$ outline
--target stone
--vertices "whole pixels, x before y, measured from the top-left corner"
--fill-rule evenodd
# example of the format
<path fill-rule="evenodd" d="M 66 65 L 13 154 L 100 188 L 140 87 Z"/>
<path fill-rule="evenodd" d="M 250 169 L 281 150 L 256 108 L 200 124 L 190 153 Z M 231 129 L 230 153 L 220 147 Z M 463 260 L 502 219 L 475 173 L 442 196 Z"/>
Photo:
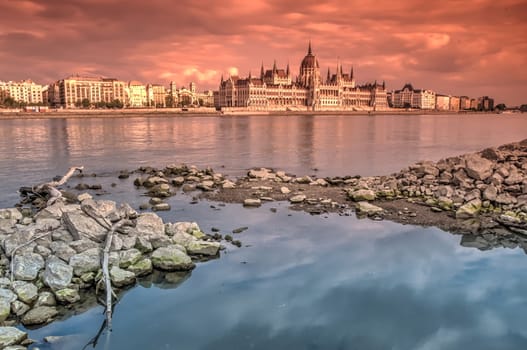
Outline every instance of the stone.
<path fill-rule="evenodd" d="M 152 261 L 148 258 L 143 258 L 134 264 L 129 266 L 128 266 L 127 270 L 133 273 L 138 277 L 150 274 L 152 272 L 153 268 Z"/>
<path fill-rule="evenodd" d="M 122 251 L 120 253 L 120 258 L 119 267 L 122 268 L 126 268 L 136 263 L 142 258 L 142 254 L 141 253 L 138 249 L 133 248 L 128 250 Z"/>
<path fill-rule="evenodd" d="M 148 239 L 144 237 L 140 236 L 139 235 L 136 239 L 135 248 L 139 250 L 142 253 L 148 253 L 152 251 L 153 251 L 153 249 L 152 245 Z"/>
<path fill-rule="evenodd" d="M 0 327 L 0 348 L 4 348 L 8 346 L 19 344 L 24 341 L 27 337 L 27 333 L 20 330 L 14 327 Z"/>
<path fill-rule="evenodd" d="M 16 221 L 18 221 L 22 219 L 23 217 L 22 213 L 16 208 L 7 208 L 3 209 L 0 209 L 0 219 L 12 219 Z"/>
<path fill-rule="evenodd" d="M 26 326 L 41 324 L 46 323 L 52 321 L 54 317 L 58 315 L 58 311 L 55 307 L 45 306 L 39 306 L 27 312 L 22 318 L 22 323 Z"/>
<path fill-rule="evenodd" d="M 506 205 L 512 204 L 517 202 L 517 199 L 509 194 L 510 193 L 502 193 L 497 196 L 495 200 L 496 203 Z"/>
<path fill-rule="evenodd" d="M 98 248 L 93 248 L 81 253 L 75 255 L 70 258 L 69 264 L 73 269 L 75 276 L 80 276 L 85 273 L 90 272 L 97 272 L 100 267 L 100 252 Z"/>
<path fill-rule="evenodd" d="M 37 245 L 36 247 L 35 245 L 34 251 L 35 253 L 40 255 L 44 258 L 46 258 L 52 254 L 50 253 L 52 253 L 50 249 L 45 247 L 46 246 Z"/>
<path fill-rule="evenodd" d="M 365 201 L 361 201 L 361 202 L 356 203 L 356 209 L 358 213 L 370 215 L 383 212 L 383 209 L 370 203 Z"/>
<path fill-rule="evenodd" d="M 22 255 L 15 255 L 13 267 L 14 277 L 16 279 L 26 281 L 31 281 L 37 278 L 39 272 L 44 266 L 44 259 L 39 254 L 33 253 L 26 253 Z"/>
<path fill-rule="evenodd" d="M 85 200 L 90 200 L 94 198 L 90 195 L 91 194 L 84 192 L 86 193 L 82 193 L 77 196 L 77 200 L 80 202 L 83 202 Z"/>
<path fill-rule="evenodd" d="M 329 184 L 325 179 L 320 178 L 316 180 L 312 183 L 319 186 L 321 186 L 325 187 L 329 186 Z"/>
<path fill-rule="evenodd" d="M 187 270 L 192 270 L 195 266 L 188 255 L 185 254 L 180 248 L 175 245 L 170 245 L 170 246 L 158 248 L 152 254 L 151 259 L 154 267 L 164 270 L 170 271 Z"/>
<path fill-rule="evenodd" d="M 354 201 L 358 202 L 363 201 L 370 201 L 375 199 L 375 193 L 373 190 L 365 189 L 358 189 L 360 190 L 352 191 L 348 192 L 348 196 Z"/>
<path fill-rule="evenodd" d="M 483 192 L 483 198 L 484 200 L 495 201 L 497 197 L 498 191 L 496 187 L 494 185 L 490 184 Z"/>
<path fill-rule="evenodd" d="M 62 216 L 62 221 L 64 225 L 71 234 L 75 241 L 85 237 L 92 237 L 100 241 L 103 241 L 107 233 L 107 229 L 103 227 L 96 221 L 90 217 L 83 213 L 73 212 L 65 212 Z"/>
<path fill-rule="evenodd" d="M 15 226 L 17 222 L 15 219 L 0 219 L 0 234 L 10 234 L 15 233 Z"/>
<path fill-rule="evenodd" d="M 81 238 L 83 239 L 75 240 L 69 243 L 69 246 L 77 252 L 75 253 L 81 253 L 89 249 L 97 248 L 99 247 L 99 243 L 93 241 L 87 238 Z"/>
<path fill-rule="evenodd" d="M 55 241 L 50 244 L 50 247 L 52 254 L 61 259 L 67 262 L 69 262 L 70 258 L 77 253 L 74 249 L 69 246 L 66 242 L 60 241 Z"/>
<path fill-rule="evenodd" d="M 218 252 L 220 248 L 220 243 L 218 242 L 201 241 L 197 240 L 198 241 L 191 241 L 186 247 L 187 253 L 193 255 L 195 254 L 211 256 L 215 256 Z"/>
<path fill-rule="evenodd" d="M 248 198 L 249 199 L 245 199 L 243 203 L 243 206 L 250 207 L 257 207 L 261 206 L 261 201 L 260 199 L 256 199 Z"/>
<path fill-rule="evenodd" d="M 172 244 L 172 241 L 170 237 L 166 235 L 162 234 L 157 234 L 159 235 L 155 235 L 149 236 L 149 240 L 152 245 L 153 249 L 156 249 L 161 247 L 165 247 Z"/>
<path fill-rule="evenodd" d="M 0 298 L 0 323 L 5 321 L 9 316 L 11 312 L 11 303 L 8 299 Z"/>
<path fill-rule="evenodd" d="M 181 246 L 185 247 L 191 243 L 192 242 L 197 240 L 197 238 L 190 234 L 186 232 L 182 231 L 177 231 L 172 237 L 172 242 Z"/>
<path fill-rule="evenodd" d="M 21 316 L 30 310 L 30 306 L 21 301 L 17 300 L 11 303 L 11 312 L 17 316 Z"/>
<path fill-rule="evenodd" d="M 137 238 L 135 235 L 128 235 L 116 234 L 115 236 L 120 238 L 120 239 L 122 242 L 122 248 L 123 250 L 127 250 L 135 247 L 136 242 Z"/>
<path fill-rule="evenodd" d="M 56 301 L 55 297 L 52 292 L 45 291 L 40 293 L 35 304 L 35 306 L 54 306 L 56 305 Z"/>
<path fill-rule="evenodd" d="M 4 239 L 2 244 L 4 251 L 7 256 L 11 256 L 13 250 L 19 246 L 28 242 L 33 238 L 33 233 L 29 230 L 23 230 L 14 234 L 10 234 Z M 31 243 L 25 248 L 19 249 L 16 254 L 26 251 L 28 252 L 34 250 L 35 243 Z"/>
<path fill-rule="evenodd" d="M 465 219 L 474 217 L 478 215 L 481 209 L 482 205 L 482 203 L 480 199 L 475 199 L 471 201 L 466 203 L 459 208 L 456 212 L 456 218 L 459 219 Z"/>
<path fill-rule="evenodd" d="M 484 181 L 493 174 L 493 162 L 487 159 L 483 158 L 477 154 L 470 154 L 465 156 L 466 163 L 466 167 L 465 169 L 468 176 L 474 179 Z"/>
<path fill-rule="evenodd" d="M 232 189 L 236 187 L 235 183 L 229 180 L 225 180 L 222 184 L 222 188 L 225 189 Z"/>
<path fill-rule="evenodd" d="M 132 272 L 124 270 L 116 266 L 113 266 L 109 271 L 112 284 L 113 285 L 119 288 L 135 283 L 135 274 Z"/>
<path fill-rule="evenodd" d="M 136 229 L 139 234 L 148 235 L 153 235 L 164 234 L 165 230 L 164 224 L 162 220 L 159 216 L 154 213 L 143 213 L 137 218 Z"/>
<path fill-rule="evenodd" d="M 11 302 L 15 301 L 17 298 L 16 294 L 11 291 L 10 289 L 4 288 L 0 288 L 0 299 L 5 299 Z"/>
<path fill-rule="evenodd" d="M 277 177 L 276 176 L 271 170 L 263 168 L 258 169 L 252 169 L 248 172 L 248 176 L 251 178 L 257 178 L 265 180 L 269 179 L 273 179 Z"/>
<path fill-rule="evenodd" d="M 520 184 L 525 178 L 525 176 L 520 173 L 517 169 L 513 169 L 510 173 L 508 177 L 505 178 L 504 183 L 508 185 Z"/>
<path fill-rule="evenodd" d="M 296 195 L 289 198 L 289 201 L 294 204 L 299 203 L 301 203 L 305 201 L 306 200 L 306 196 L 301 194 L 300 195 Z"/>
<path fill-rule="evenodd" d="M 287 194 L 291 193 L 291 190 L 287 187 L 283 186 L 280 188 L 280 192 L 283 194 Z"/>
<path fill-rule="evenodd" d="M 55 241 L 60 241 L 68 243 L 69 242 L 73 241 L 73 237 L 66 229 L 60 228 L 56 230 L 54 230 L 51 234 L 52 240 Z"/>
<path fill-rule="evenodd" d="M 22 281 L 14 281 L 12 284 L 12 288 L 17 295 L 19 300 L 27 304 L 31 305 L 37 300 L 38 296 L 38 288 L 34 284 Z"/>
<path fill-rule="evenodd" d="M 56 300 L 60 303 L 65 304 L 72 304 L 80 300 L 80 296 L 77 290 L 76 289 L 68 288 L 63 288 L 65 289 L 56 290 L 55 293 Z"/>
<path fill-rule="evenodd" d="M 172 208 L 171 207 L 168 203 L 161 203 L 153 205 L 152 210 L 157 211 L 168 211 Z"/>
<path fill-rule="evenodd" d="M 59 258 L 55 256 L 50 256 L 46 261 L 46 265 L 44 271 L 42 275 L 42 280 L 45 285 L 49 287 L 53 290 L 57 290 L 66 288 L 71 282 L 73 275 L 73 267 L 69 265 Z"/>

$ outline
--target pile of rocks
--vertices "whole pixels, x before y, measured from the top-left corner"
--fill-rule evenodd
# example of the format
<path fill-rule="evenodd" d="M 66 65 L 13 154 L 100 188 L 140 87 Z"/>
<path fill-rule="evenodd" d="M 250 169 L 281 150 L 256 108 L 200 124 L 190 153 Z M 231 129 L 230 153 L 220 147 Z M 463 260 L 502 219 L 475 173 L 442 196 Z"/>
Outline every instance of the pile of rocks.
<path fill-rule="evenodd" d="M 0 327 L 0 344 L 6 345 L 1 334 L 12 331 L 8 327 L 20 322 L 27 326 L 49 322 L 61 313 L 61 306 L 69 307 L 81 301 L 82 295 L 97 291 L 95 286 L 102 277 L 101 268 L 102 249 L 108 232 L 99 219 L 112 223 L 126 220 L 127 224 L 120 227 L 113 235 L 109 257 L 109 267 L 112 286 L 119 288 L 133 285 L 138 277 L 150 274 L 155 269 L 166 271 L 189 271 L 195 267 L 195 261 L 218 257 L 221 246 L 217 239 L 203 233 L 197 224 L 192 222 L 165 223 L 156 213 L 148 212 L 139 214 L 127 204 L 120 205 L 108 200 L 93 200 L 89 194 L 80 194 L 78 203 L 68 204 L 59 201 L 32 216 L 28 210 L 23 213 L 18 208 L 0 209 L 0 322 L 4 327 Z"/>
<path fill-rule="evenodd" d="M 430 161 L 420 162 L 391 176 L 369 177 L 359 178 L 347 181 L 349 187 L 347 191 L 349 198 L 355 201 L 402 198 L 411 198 L 436 209 L 454 212 L 457 219 L 473 218 L 481 214 L 488 214 L 497 218 L 500 222 L 521 233 L 526 233 L 527 211 L 527 139 L 521 142 L 509 144 L 495 148 L 489 148 L 480 152 L 444 159 L 435 163 Z"/>

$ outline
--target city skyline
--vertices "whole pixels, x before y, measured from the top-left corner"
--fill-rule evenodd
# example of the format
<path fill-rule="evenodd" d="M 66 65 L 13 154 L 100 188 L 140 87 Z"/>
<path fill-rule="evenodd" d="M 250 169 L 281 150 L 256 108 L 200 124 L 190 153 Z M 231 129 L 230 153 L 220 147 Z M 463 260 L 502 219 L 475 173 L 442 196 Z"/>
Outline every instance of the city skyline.
<path fill-rule="evenodd" d="M 73 1 L 66 3 L 50 0 L 45 3 L 7 0 L 0 3 L 0 80 L 14 80 L 31 79 L 45 84 L 71 74 L 87 74 L 165 84 L 173 80 L 180 86 L 194 81 L 205 89 L 218 89 L 221 75 L 238 74 L 242 76 L 258 74 L 262 61 L 267 69 L 275 59 L 280 67 L 289 63 L 295 76 L 299 73 L 298 63 L 309 39 L 323 65 L 320 71 L 335 70 L 338 59 L 347 71 L 352 65 L 360 78 L 359 82 L 386 81 L 388 90 L 400 89 L 406 82 L 442 93 L 474 96 L 491 95 L 499 102 L 514 105 L 525 103 L 527 40 L 521 33 L 527 29 L 522 17 L 527 9 L 527 2 L 508 0 L 496 4 L 491 1 L 448 1 L 421 5 L 417 2 L 392 3 L 382 2 L 372 7 L 367 2 L 311 1 L 281 3 L 276 1 L 256 1 L 248 3 L 234 0 L 223 2 L 178 2 L 177 6 L 168 1 L 157 0 L 146 3 L 138 1 Z"/>

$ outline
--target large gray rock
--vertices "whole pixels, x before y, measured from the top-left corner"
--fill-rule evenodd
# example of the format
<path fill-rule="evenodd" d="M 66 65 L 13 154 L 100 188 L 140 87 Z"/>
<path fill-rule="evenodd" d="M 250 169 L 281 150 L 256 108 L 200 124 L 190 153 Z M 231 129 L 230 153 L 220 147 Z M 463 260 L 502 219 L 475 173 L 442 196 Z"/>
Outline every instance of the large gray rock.
<path fill-rule="evenodd" d="M 73 271 L 76 276 L 80 276 L 88 272 L 97 272 L 101 265 L 100 262 L 100 252 L 98 248 L 93 248 L 81 253 L 75 255 L 71 257 L 69 264 L 73 269 Z"/>
<path fill-rule="evenodd" d="M 0 298 L 0 323 L 6 320 L 9 316 L 11 312 L 11 303 L 8 299 Z"/>
<path fill-rule="evenodd" d="M 14 327 L 0 327 L 0 349 L 8 346 L 13 345 L 19 344 L 27 338 L 27 333 L 20 330 Z"/>
<path fill-rule="evenodd" d="M 119 288 L 129 285 L 134 284 L 135 282 L 135 274 L 132 272 L 124 270 L 116 266 L 113 266 L 109 271 L 112 284 L 113 285 Z"/>
<path fill-rule="evenodd" d="M 164 234 L 165 228 L 162 219 L 157 215 L 153 213 L 143 213 L 137 218 L 136 229 L 139 234 L 148 235 L 155 235 Z"/>
<path fill-rule="evenodd" d="M 27 304 L 31 305 L 37 300 L 38 296 L 38 288 L 34 284 L 22 281 L 14 281 L 12 285 L 13 290 L 17 295 L 19 300 Z"/>
<path fill-rule="evenodd" d="M 0 234 L 11 234 L 15 232 L 15 226 L 17 222 L 17 220 L 13 219 L 4 219 L 0 218 Z"/>
<path fill-rule="evenodd" d="M 74 240 L 78 240 L 84 237 L 92 237 L 98 240 L 103 241 L 105 237 L 107 232 L 106 228 L 102 227 L 98 222 L 83 213 L 75 212 L 67 212 L 62 214 L 62 221 L 64 225 L 73 236 Z"/>
<path fill-rule="evenodd" d="M 47 259 L 45 269 L 42 275 L 42 279 L 45 285 L 49 287 L 53 290 L 57 290 L 66 288 L 71 282 L 73 275 L 73 267 L 67 264 L 59 258 L 55 256 L 51 256 Z"/>
<path fill-rule="evenodd" d="M 195 241 L 191 241 L 186 247 L 187 253 L 193 255 L 197 254 L 202 255 L 213 256 L 217 254 L 219 250 L 220 246 L 220 242 L 216 242 L 202 241 L 197 240 Z"/>
<path fill-rule="evenodd" d="M 492 184 L 488 186 L 487 187 L 483 192 L 483 198 L 484 200 L 495 201 L 497 197 L 498 193 L 498 192 L 497 188 L 493 185 Z"/>
<path fill-rule="evenodd" d="M 6 288 L 0 288 L 0 299 L 5 299 L 9 301 L 9 303 L 10 303 L 16 300 L 17 298 L 16 294 L 14 293 L 10 290 Z"/>
<path fill-rule="evenodd" d="M 133 248 L 128 250 L 120 252 L 120 258 L 119 267 L 124 268 L 126 268 L 136 263 L 141 259 L 142 255 L 140 251 L 137 249 Z"/>
<path fill-rule="evenodd" d="M 250 207 L 257 207 L 261 206 L 261 201 L 260 199 L 248 198 L 243 201 L 243 206 Z"/>
<path fill-rule="evenodd" d="M 375 199 L 376 197 L 375 193 L 373 190 L 365 189 L 361 189 L 357 190 L 348 192 L 348 194 L 349 198 L 356 202 L 365 201 L 370 201 Z"/>
<path fill-rule="evenodd" d="M 58 315 L 58 311 L 55 307 L 45 306 L 39 306 L 29 311 L 23 316 L 21 321 L 25 326 L 34 325 L 50 322 L 54 317 Z"/>
<path fill-rule="evenodd" d="M 520 184 L 525 178 L 525 176 L 516 169 L 512 169 L 508 177 L 505 178 L 504 182 L 508 185 Z"/>
<path fill-rule="evenodd" d="M 466 164 L 466 172 L 468 176 L 474 179 L 479 180 L 484 180 L 491 176 L 493 172 L 493 162 L 487 159 L 483 158 L 477 154 L 470 154 L 465 156 Z"/>
<path fill-rule="evenodd" d="M 360 214 L 372 215 L 374 214 L 383 212 L 383 209 L 370 203 L 365 201 L 361 201 L 356 204 L 356 211 Z"/>
<path fill-rule="evenodd" d="M 59 258 L 67 262 L 69 262 L 70 258 L 77 253 L 74 249 L 70 247 L 68 243 L 61 241 L 55 241 L 50 244 L 50 248 L 53 254 Z"/>
<path fill-rule="evenodd" d="M 19 246 L 28 242 L 33 238 L 33 233 L 29 230 L 23 230 L 17 232 L 13 234 L 8 235 L 4 240 L 2 245 L 5 253 L 7 256 L 11 256 L 13 250 Z M 31 252 L 36 244 L 37 243 L 31 243 L 17 251 L 17 255 L 23 252 Z"/>
<path fill-rule="evenodd" d="M 57 301 L 63 304 L 72 304 L 80 300 L 80 296 L 77 290 L 72 288 L 66 288 L 55 291 L 55 296 Z"/>
<path fill-rule="evenodd" d="M 459 208 L 456 212 L 456 218 L 459 219 L 465 219 L 474 217 L 478 215 L 481 209 L 482 205 L 482 201 L 479 199 L 475 199 L 471 201 L 466 203 Z"/>
<path fill-rule="evenodd" d="M 306 197 L 305 195 L 301 194 L 297 195 L 296 195 L 289 198 L 289 201 L 294 204 L 299 203 L 301 203 L 305 201 Z"/>
<path fill-rule="evenodd" d="M 56 305 L 56 301 L 55 297 L 52 292 L 45 291 L 40 293 L 35 304 L 37 306 L 54 306 Z"/>
<path fill-rule="evenodd" d="M 197 240 L 197 238 L 190 234 L 186 232 L 179 230 L 172 236 L 172 242 L 176 244 L 178 244 L 184 247 L 188 246 L 190 243 Z"/>
<path fill-rule="evenodd" d="M 152 262 L 149 258 L 145 258 L 140 260 L 134 264 L 129 266 L 127 269 L 131 272 L 135 274 L 137 276 L 143 276 L 148 274 L 152 272 L 153 268 Z"/>
<path fill-rule="evenodd" d="M 191 259 L 187 254 L 182 251 L 184 248 L 179 247 L 176 245 L 170 245 L 170 246 L 158 248 L 152 254 L 151 259 L 154 267 L 164 270 L 171 271 L 179 271 L 190 270 L 194 268 L 195 266 Z"/>
<path fill-rule="evenodd" d="M 175 223 L 169 223 L 165 224 L 165 231 L 166 235 L 171 236 L 172 236 L 179 232 L 182 232 L 190 234 L 195 231 L 200 231 L 199 225 L 195 222 L 179 222 Z"/>
<path fill-rule="evenodd" d="M 81 238 L 83 239 L 75 240 L 69 243 L 69 246 L 73 249 L 78 253 L 84 252 L 85 251 L 89 249 L 97 248 L 99 247 L 99 243 L 93 241 L 87 238 Z"/>
<path fill-rule="evenodd" d="M 20 220 L 24 217 L 23 216 L 20 211 L 16 208 L 7 208 L 3 209 L 0 209 L 0 219 L 13 219 L 16 221 Z"/>
<path fill-rule="evenodd" d="M 145 237 L 142 236 L 138 236 L 136 239 L 135 248 L 139 250 L 140 252 L 144 253 L 148 253 L 152 251 L 153 249 L 152 245 L 149 240 Z"/>
<path fill-rule="evenodd" d="M 39 254 L 33 253 L 26 253 L 22 255 L 15 255 L 13 267 L 14 277 L 15 279 L 27 281 L 31 281 L 37 278 L 39 272 L 44 266 L 44 259 Z"/>
<path fill-rule="evenodd" d="M 28 311 L 30 310 L 30 306 L 29 306 L 23 302 L 18 300 L 17 300 L 12 303 L 11 304 L 11 312 L 17 316 L 20 316 L 24 314 Z"/>

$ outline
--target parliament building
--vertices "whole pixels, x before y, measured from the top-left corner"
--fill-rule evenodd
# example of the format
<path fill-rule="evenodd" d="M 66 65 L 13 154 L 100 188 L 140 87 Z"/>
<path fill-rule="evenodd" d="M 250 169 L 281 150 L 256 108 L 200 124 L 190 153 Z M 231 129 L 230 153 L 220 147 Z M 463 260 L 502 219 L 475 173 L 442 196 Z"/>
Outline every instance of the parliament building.
<path fill-rule="evenodd" d="M 276 61 L 272 69 L 265 70 L 262 64 L 259 77 L 254 77 L 250 74 L 245 78 L 231 76 L 225 81 L 222 77 L 216 101 L 216 107 L 223 110 L 274 111 L 286 110 L 299 111 L 305 110 L 314 111 L 353 111 L 380 110 L 388 108 L 387 92 L 384 84 L 373 83 L 361 85 L 356 85 L 352 67 L 349 74 L 343 72 L 342 65 L 338 65 L 333 75 L 328 68 L 326 79 L 322 79 L 319 63 L 309 44 L 307 54 L 303 59 L 300 66 L 299 74 L 294 80 L 288 65 L 285 70 L 277 68 Z"/>

